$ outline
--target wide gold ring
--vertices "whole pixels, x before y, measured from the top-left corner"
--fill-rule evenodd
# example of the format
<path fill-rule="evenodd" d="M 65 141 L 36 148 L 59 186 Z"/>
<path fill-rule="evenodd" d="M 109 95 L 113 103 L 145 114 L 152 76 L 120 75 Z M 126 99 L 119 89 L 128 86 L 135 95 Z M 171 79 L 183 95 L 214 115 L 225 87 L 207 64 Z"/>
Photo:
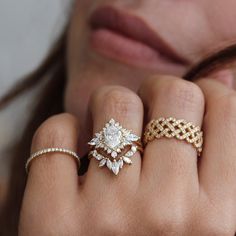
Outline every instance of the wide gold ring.
<path fill-rule="evenodd" d="M 193 145 L 193 146 L 197 151 L 199 157 L 202 151 L 203 141 L 203 132 L 202 132 L 200 127 L 199 126 L 195 126 L 194 124 L 183 119 L 176 119 L 172 117 L 166 118 L 160 117 L 162 118 L 152 120 L 146 127 L 143 139 L 144 145 L 146 145 L 150 142 L 151 142 L 155 139 L 159 139 L 163 137 L 170 138 L 175 138 L 179 140 L 183 140 Z"/>

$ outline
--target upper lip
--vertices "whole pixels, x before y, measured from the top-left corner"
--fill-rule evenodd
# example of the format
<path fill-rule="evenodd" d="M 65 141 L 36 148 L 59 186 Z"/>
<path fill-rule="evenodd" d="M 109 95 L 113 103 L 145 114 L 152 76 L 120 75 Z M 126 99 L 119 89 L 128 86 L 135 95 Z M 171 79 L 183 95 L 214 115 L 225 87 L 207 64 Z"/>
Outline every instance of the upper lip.
<path fill-rule="evenodd" d="M 90 19 L 90 26 L 94 29 L 102 28 L 106 28 L 119 33 L 135 40 L 143 43 L 156 50 L 160 55 L 168 60 L 178 64 L 184 65 L 188 64 L 188 61 L 182 57 L 159 36 L 156 32 L 152 30 L 146 22 L 139 17 L 126 13 L 111 6 L 104 6 L 95 10 Z"/>

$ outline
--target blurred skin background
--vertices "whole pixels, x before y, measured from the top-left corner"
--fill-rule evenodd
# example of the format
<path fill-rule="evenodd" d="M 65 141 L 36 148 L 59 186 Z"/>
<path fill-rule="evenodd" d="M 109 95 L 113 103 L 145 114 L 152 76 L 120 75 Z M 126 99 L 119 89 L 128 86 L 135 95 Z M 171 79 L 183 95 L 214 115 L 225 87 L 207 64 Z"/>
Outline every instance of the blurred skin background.
<path fill-rule="evenodd" d="M 51 46 L 54 39 L 56 39 L 63 29 L 65 23 L 69 14 L 71 1 L 57 0 L 32 0 L 10 1 L 0 0 L 0 87 L 0 97 L 19 79 L 37 67 L 39 63 L 43 60 Z M 0 112 L 0 206 L 5 193 L 9 174 L 8 167 L 11 161 L 10 156 L 10 152 L 12 141 L 20 136 L 24 126 L 27 122 L 29 108 L 34 105 L 32 97 L 38 93 L 34 90 L 27 93 L 18 99 L 5 109 Z"/>

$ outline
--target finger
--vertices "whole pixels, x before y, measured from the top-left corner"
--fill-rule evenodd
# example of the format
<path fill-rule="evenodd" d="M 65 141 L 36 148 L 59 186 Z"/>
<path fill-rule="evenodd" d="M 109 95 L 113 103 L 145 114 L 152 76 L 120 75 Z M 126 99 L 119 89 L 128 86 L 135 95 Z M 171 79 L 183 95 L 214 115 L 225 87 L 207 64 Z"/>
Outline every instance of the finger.
<path fill-rule="evenodd" d="M 46 211 L 53 208 L 55 215 L 57 211 L 60 211 L 61 207 L 70 206 L 77 195 L 78 191 L 78 185 L 77 164 L 74 158 L 66 154 L 56 153 L 49 153 L 34 159 L 31 163 L 25 192 L 24 201 L 28 208 L 31 206 L 35 209 L 40 208 L 39 212 L 42 208 Z M 32 144 L 32 153 L 33 153 L 46 148 L 64 148 L 77 152 L 78 128 L 78 124 L 76 118 L 68 114 L 62 114 L 50 118 L 40 126 L 34 136 Z"/>
<path fill-rule="evenodd" d="M 236 195 L 236 187 L 235 183 L 236 175 L 236 147 L 235 143 L 236 137 L 236 92 L 217 81 L 209 79 L 202 79 L 196 83 L 201 87 L 201 88 L 205 95 L 206 101 L 206 112 L 204 120 L 205 143 L 201 162 L 199 168 L 199 176 L 201 184 L 208 193 L 213 198 L 217 197 L 223 201 L 227 199 L 235 199 Z"/>
<path fill-rule="evenodd" d="M 153 186 L 158 190 L 157 186 L 170 189 L 177 188 L 177 191 L 185 191 L 190 187 L 198 187 L 197 156 L 196 149 L 189 143 L 171 138 L 172 139 L 162 138 L 153 141 L 146 146 L 143 161 L 143 176 L 153 182 Z M 155 76 L 143 84 L 140 90 L 140 95 L 148 112 L 147 120 L 157 119 L 161 117 L 173 117 L 177 119 L 183 119 L 201 127 L 204 109 L 204 97 L 199 87 L 192 83 L 178 78 L 167 76 Z"/>
<path fill-rule="evenodd" d="M 106 123 L 112 118 L 116 121 L 119 122 L 122 127 L 126 129 L 131 130 L 133 134 L 140 136 L 141 135 L 143 119 L 143 106 L 141 101 L 139 97 L 133 92 L 126 88 L 115 86 L 106 86 L 98 89 L 92 97 L 90 103 L 90 107 L 92 115 L 93 121 L 93 132 L 96 133 L 102 130 Z M 96 190 L 105 188 L 108 189 L 122 188 L 120 189 L 128 188 L 132 188 L 138 184 L 139 177 L 141 165 L 140 153 L 136 152 L 134 156 L 131 157 L 133 164 L 131 165 L 124 164 L 123 168 L 119 172 L 118 176 L 115 176 L 107 167 L 99 168 L 99 161 L 94 158 L 91 159 L 89 167 L 86 178 L 86 186 L 96 192 Z"/>

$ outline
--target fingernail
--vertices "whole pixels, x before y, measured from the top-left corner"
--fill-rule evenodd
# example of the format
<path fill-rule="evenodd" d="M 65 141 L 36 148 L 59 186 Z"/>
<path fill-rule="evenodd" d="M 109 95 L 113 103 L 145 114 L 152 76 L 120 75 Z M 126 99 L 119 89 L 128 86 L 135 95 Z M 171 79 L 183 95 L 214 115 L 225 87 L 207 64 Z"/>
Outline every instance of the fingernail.
<path fill-rule="evenodd" d="M 212 75 L 211 77 L 216 80 L 222 83 L 228 87 L 231 88 L 235 87 L 234 86 L 234 75 L 232 71 L 233 70 L 227 69 L 223 69 L 225 70 L 221 70 Z"/>

